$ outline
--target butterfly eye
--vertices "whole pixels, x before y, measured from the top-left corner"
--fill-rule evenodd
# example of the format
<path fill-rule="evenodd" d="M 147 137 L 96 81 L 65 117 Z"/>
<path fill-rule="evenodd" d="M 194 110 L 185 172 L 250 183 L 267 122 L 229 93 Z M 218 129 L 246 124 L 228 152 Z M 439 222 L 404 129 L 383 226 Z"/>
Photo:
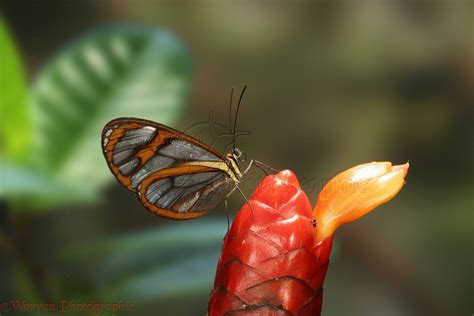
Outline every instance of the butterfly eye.
<path fill-rule="evenodd" d="M 239 149 L 235 148 L 234 148 L 232 152 L 233 156 L 237 159 L 241 159 L 240 158 L 242 154 L 242 153 Z"/>
<path fill-rule="evenodd" d="M 243 152 L 241 152 L 241 154 L 239 158 L 240 161 L 245 162 L 247 159 L 247 155 Z"/>

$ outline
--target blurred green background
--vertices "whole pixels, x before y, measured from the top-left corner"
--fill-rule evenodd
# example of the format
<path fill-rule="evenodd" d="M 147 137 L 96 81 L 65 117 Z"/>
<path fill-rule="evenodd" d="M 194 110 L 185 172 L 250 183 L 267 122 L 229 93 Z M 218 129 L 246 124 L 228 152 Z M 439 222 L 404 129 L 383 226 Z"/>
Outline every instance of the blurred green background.
<path fill-rule="evenodd" d="M 240 112 L 238 146 L 250 156 L 280 169 L 294 170 L 313 204 L 322 185 L 337 172 L 363 162 L 389 160 L 395 163 L 411 162 L 407 185 L 393 201 L 361 220 L 338 230 L 325 286 L 323 315 L 380 316 L 469 315 L 473 310 L 473 159 L 474 9 L 470 1 L 279 1 L 275 2 L 161 1 L 101 1 L 1 1 L 0 48 L 1 171 L 0 188 L 0 301 L 23 298 L 31 302 L 56 302 L 60 300 L 114 302 L 121 300 L 135 304 L 137 315 L 204 315 L 221 243 L 227 228 L 223 203 L 212 213 L 193 221 L 179 222 L 162 219 L 147 212 L 136 199 L 113 179 L 100 152 L 100 130 L 107 121 L 122 115 L 142 117 L 164 123 L 202 138 L 222 152 L 228 142 L 228 102 L 231 86 L 250 85 Z M 244 186 L 249 196 L 262 175 L 254 171 Z M 231 216 L 244 203 L 238 193 L 230 199 Z"/>

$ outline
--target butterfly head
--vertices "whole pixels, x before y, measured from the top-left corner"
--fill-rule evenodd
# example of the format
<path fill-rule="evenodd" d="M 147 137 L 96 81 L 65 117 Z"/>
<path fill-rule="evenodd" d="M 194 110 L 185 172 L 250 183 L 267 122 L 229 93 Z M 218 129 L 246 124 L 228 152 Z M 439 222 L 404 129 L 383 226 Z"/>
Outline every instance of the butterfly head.
<path fill-rule="evenodd" d="M 246 159 L 247 158 L 245 153 L 238 149 L 239 148 L 234 148 L 231 153 L 233 157 L 236 161 L 239 161 L 244 162 Z"/>

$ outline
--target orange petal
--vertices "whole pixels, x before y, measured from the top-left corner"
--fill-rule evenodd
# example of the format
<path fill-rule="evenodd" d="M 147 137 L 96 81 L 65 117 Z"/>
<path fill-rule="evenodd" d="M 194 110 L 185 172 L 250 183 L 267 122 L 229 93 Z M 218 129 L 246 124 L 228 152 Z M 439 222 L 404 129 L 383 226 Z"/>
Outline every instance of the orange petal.
<path fill-rule="evenodd" d="M 320 192 L 316 206 L 313 212 L 313 216 L 317 222 L 317 240 L 322 240 L 332 235 L 337 228 L 342 224 L 353 221 L 363 216 L 382 204 L 386 203 L 400 191 L 405 182 L 404 180 L 408 171 L 409 164 L 392 166 L 391 162 L 374 162 L 356 166 L 341 173 L 334 177 Z"/>

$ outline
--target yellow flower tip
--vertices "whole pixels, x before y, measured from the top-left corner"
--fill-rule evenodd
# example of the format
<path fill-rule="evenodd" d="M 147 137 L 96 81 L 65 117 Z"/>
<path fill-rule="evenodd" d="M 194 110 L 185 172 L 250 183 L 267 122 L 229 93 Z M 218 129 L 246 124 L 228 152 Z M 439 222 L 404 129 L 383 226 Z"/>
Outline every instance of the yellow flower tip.
<path fill-rule="evenodd" d="M 316 206 L 313 212 L 313 216 L 318 223 L 316 231 L 317 237 L 319 241 L 331 236 L 338 227 L 345 223 L 353 221 L 363 216 L 379 206 L 387 202 L 391 199 L 400 191 L 404 184 L 409 167 L 409 163 L 394 166 L 389 162 L 373 162 L 356 166 L 345 171 L 335 176 L 320 192 Z"/>

